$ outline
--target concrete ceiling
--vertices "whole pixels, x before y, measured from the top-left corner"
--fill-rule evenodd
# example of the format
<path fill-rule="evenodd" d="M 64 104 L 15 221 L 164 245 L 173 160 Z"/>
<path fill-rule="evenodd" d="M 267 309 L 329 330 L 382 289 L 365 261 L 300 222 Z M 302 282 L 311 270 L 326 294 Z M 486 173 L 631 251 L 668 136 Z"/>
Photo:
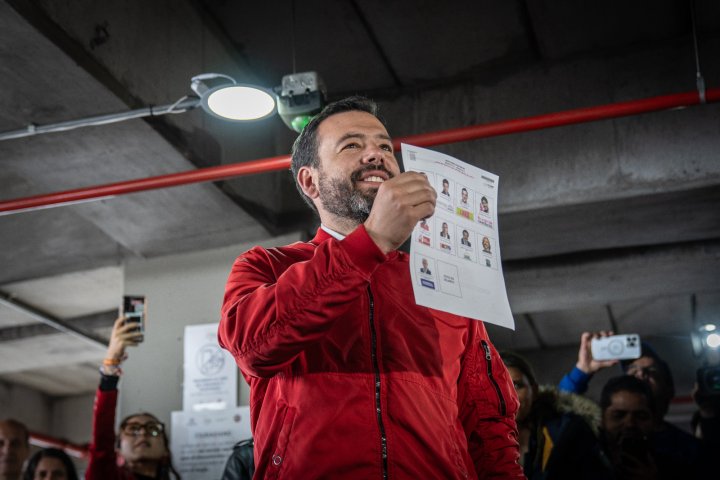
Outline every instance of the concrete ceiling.
<path fill-rule="evenodd" d="M 121 2 L 8 0 L 0 4 L 0 132 L 154 104 L 169 104 L 189 93 L 189 77 L 208 70 L 227 73 L 242 81 L 274 86 L 290 71 L 316 70 L 324 78 L 331 100 L 355 92 L 379 100 L 394 136 L 406 135 L 692 90 L 696 81 L 689 2 L 677 0 L 608 1 L 591 4 L 569 0 L 395 1 L 324 1 L 282 2 L 177 1 Z M 516 333 L 491 328 L 497 344 L 521 350 L 561 348 L 575 343 L 583 330 L 609 329 L 685 339 L 695 323 L 720 318 L 720 105 L 709 105 L 436 147 L 501 176 L 500 225 L 507 285 L 517 325 Z M 97 335 L 107 335 L 122 288 L 122 267 L 126 262 L 259 240 L 291 230 L 313 231 L 313 219 L 298 197 L 287 172 L 126 195 L 78 205 L 0 216 L 0 290 L 7 303 L 0 307 L 0 379 L 59 396 L 93 391 L 102 348 L 37 322 L 39 318 L 6 305 L 14 302 Z M 120 123 L 0 142 L 0 201 L 285 154 L 294 137 L 277 117 L 238 128 L 198 112 Z M 701 67 L 708 86 L 720 86 L 720 32 L 720 3 L 710 0 L 696 0 Z"/>

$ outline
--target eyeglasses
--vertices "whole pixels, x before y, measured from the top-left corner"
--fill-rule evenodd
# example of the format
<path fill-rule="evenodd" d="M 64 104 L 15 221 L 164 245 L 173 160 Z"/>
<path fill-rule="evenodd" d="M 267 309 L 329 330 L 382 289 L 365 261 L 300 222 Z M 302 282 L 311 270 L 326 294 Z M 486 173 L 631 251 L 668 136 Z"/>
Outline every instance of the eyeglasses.
<path fill-rule="evenodd" d="M 140 423 L 133 423 L 126 423 L 122 428 L 122 432 L 127 435 L 134 436 L 140 436 L 142 430 L 148 435 L 152 437 L 159 437 L 164 430 L 164 426 L 162 424 L 154 422 L 149 422 L 144 424 Z"/>

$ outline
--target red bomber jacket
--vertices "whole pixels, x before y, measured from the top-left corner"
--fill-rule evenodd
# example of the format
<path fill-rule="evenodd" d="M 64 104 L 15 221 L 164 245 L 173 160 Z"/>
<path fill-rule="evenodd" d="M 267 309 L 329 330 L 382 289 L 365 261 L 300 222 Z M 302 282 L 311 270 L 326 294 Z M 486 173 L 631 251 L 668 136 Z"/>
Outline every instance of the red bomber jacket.
<path fill-rule="evenodd" d="M 412 290 L 407 255 L 398 251 L 384 256 L 361 225 L 341 242 L 320 229 L 312 241 L 267 250 L 256 246 L 235 261 L 227 283 L 219 329 L 219 343 L 232 353 L 251 388 L 250 403 L 257 478 L 320 479 L 409 479 L 522 478 L 514 417 L 519 404 L 509 375 L 489 340 L 483 323 L 416 305 Z"/>

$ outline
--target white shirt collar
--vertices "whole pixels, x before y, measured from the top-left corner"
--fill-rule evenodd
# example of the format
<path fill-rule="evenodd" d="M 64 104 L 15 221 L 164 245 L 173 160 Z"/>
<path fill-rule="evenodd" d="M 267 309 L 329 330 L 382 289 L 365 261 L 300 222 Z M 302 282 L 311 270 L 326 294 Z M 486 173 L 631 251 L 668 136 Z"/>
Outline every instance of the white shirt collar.
<path fill-rule="evenodd" d="M 340 241 L 344 240 L 345 236 L 321 224 L 321 229 L 323 230 L 331 236 L 339 241 Z"/>

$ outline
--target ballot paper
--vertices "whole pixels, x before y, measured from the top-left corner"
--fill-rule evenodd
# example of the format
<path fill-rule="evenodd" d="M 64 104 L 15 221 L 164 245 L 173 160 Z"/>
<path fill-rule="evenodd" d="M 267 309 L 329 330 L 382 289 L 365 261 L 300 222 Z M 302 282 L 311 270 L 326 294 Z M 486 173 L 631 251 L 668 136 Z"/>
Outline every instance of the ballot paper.
<path fill-rule="evenodd" d="M 410 252 L 410 267 L 416 304 L 514 329 L 514 322 L 507 297 L 501 262 L 497 216 L 498 176 L 444 154 L 402 143 L 401 149 L 405 171 L 423 172 L 437 192 L 437 201 L 434 215 L 419 222 L 413 230 Z"/>

